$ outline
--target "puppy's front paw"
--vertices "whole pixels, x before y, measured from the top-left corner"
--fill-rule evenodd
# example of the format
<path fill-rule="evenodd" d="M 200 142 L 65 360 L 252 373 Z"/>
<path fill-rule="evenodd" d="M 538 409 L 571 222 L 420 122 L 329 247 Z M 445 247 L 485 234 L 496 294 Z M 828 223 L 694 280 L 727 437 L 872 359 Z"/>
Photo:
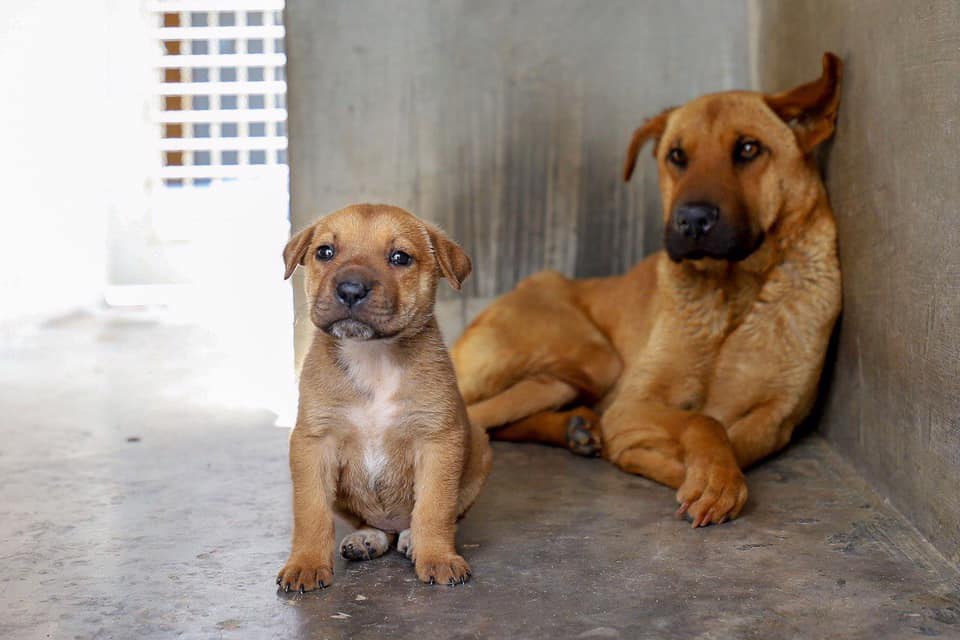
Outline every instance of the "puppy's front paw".
<path fill-rule="evenodd" d="M 677 500 L 681 505 L 677 512 L 678 517 L 682 517 L 686 512 L 691 517 L 694 528 L 711 524 L 720 524 L 727 520 L 736 518 L 747 500 L 748 492 L 744 476 L 735 462 L 720 463 L 711 461 L 691 464 L 688 469 L 683 483 L 677 492 Z"/>
<path fill-rule="evenodd" d="M 451 586 L 458 584 L 465 584 L 471 576 L 470 568 L 468 564 L 462 557 L 455 553 L 437 555 L 424 555 L 424 557 L 417 557 L 415 561 L 415 570 L 419 580 L 429 584 L 445 584 Z"/>
<path fill-rule="evenodd" d="M 389 539 L 386 533 L 380 530 L 371 528 L 364 528 L 347 535 L 342 541 L 340 547 L 341 556 L 346 559 L 357 561 L 374 559 L 383 555 L 389 548 Z"/>
<path fill-rule="evenodd" d="M 333 578 L 333 572 L 329 562 L 324 562 L 315 556 L 303 555 L 291 556 L 279 573 L 276 581 L 279 589 L 285 592 L 296 591 L 302 593 L 316 589 L 323 589 L 332 584 Z"/>

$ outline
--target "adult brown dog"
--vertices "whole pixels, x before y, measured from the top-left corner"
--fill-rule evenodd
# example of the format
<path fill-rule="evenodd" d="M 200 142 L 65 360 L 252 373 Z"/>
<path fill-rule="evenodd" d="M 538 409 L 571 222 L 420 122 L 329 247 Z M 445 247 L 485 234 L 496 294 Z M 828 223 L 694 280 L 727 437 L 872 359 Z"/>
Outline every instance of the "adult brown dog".
<path fill-rule="evenodd" d="M 707 95 L 648 119 L 630 141 L 624 174 L 628 181 L 643 143 L 654 140 L 665 227 L 665 250 L 651 256 L 622 276 L 573 281 L 555 272 L 536 273 L 494 303 L 471 324 L 452 350 L 460 386 L 473 424 L 494 429 L 493 438 L 564 445 L 579 453 L 593 453 L 602 445 L 602 456 L 624 469 L 678 489 L 679 514 L 688 513 L 695 527 L 737 517 L 748 495 L 742 470 L 783 447 L 812 405 L 830 334 L 841 307 L 841 282 L 833 214 L 812 152 L 832 135 L 838 110 L 841 61 L 827 52 L 820 79 L 776 95 L 739 91 Z"/>
<path fill-rule="evenodd" d="M 340 553 L 349 560 L 367 560 L 385 554 L 395 540 L 399 550 L 414 561 L 417 577 L 426 583 L 459 584 L 469 579 L 470 567 L 454 548 L 456 521 L 474 501 L 489 470 L 491 453 L 486 432 L 470 425 L 433 312 L 437 283 L 441 274 L 456 290 L 471 271 L 470 259 L 442 231 L 399 208 L 382 205 L 354 205 L 326 216 L 293 237 L 284 251 L 287 279 L 299 264 L 306 266 L 306 287 L 311 319 L 318 329 L 301 370 L 299 415 L 290 439 L 290 463 L 294 494 L 294 525 L 291 554 L 276 580 L 282 589 L 306 591 L 331 584 L 335 511 L 359 528 L 341 541 Z"/>

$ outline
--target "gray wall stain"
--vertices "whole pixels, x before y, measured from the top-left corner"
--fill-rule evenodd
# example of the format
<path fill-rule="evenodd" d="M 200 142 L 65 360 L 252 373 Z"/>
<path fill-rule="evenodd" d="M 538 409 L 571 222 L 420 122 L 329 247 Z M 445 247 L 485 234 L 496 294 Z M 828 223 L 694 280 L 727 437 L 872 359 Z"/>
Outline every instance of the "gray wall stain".
<path fill-rule="evenodd" d="M 645 117 L 704 92 L 747 86 L 749 79 L 746 40 L 725 35 L 743 33 L 747 13 L 744 2 L 528 2 L 344 3 L 292 0 L 287 7 L 292 225 L 298 229 L 321 214 L 355 201 L 372 200 L 396 203 L 440 224 L 467 247 L 477 267 L 465 290 L 468 295 L 488 297 L 509 289 L 521 278 L 543 268 L 555 268 L 571 275 L 601 275 L 623 271 L 659 244 L 659 204 L 653 164 L 646 155 L 635 182 L 625 186 L 618 177 L 629 136 Z"/>
<path fill-rule="evenodd" d="M 532 0 L 521 2 L 322 2 L 291 0 L 286 8 L 291 218 L 295 231 L 319 216 L 353 202 L 372 201 L 394 203 L 439 224 L 466 247 L 476 267 L 462 294 L 464 311 L 513 287 L 519 279 L 547 267 L 580 277 L 620 273 L 660 245 L 660 211 L 655 165 L 646 153 L 631 184 L 621 182 L 620 172 L 630 134 L 645 118 L 702 93 L 749 85 L 748 50 L 745 33 L 745 1 L 609 2 Z M 312 330 L 302 319 L 297 326 L 298 353 L 302 354 Z M 304 303 L 298 278 L 295 288 L 301 319 Z M 451 300 L 455 294 L 441 286 L 440 300 Z M 447 332 L 457 333 L 467 314 Z"/>

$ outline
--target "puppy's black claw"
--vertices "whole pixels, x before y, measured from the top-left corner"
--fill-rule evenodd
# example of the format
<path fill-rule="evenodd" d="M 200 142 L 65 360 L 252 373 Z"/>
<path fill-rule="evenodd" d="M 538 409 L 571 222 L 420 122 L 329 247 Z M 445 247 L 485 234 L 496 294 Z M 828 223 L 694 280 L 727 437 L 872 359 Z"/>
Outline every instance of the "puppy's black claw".
<path fill-rule="evenodd" d="M 276 580 L 276 584 L 279 585 L 280 585 L 282 581 L 282 577 L 281 576 L 277 576 Z"/>
<path fill-rule="evenodd" d="M 302 595 L 305 594 L 305 589 L 303 585 L 301 585 L 299 589 L 299 593 Z"/>
<path fill-rule="evenodd" d="M 434 577 L 432 575 L 429 580 L 428 584 L 433 585 L 437 584 L 436 583 L 436 581 Z"/>
<path fill-rule="evenodd" d="M 289 583 L 284 585 L 284 591 L 285 593 L 289 593 L 290 591 L 290 585 Z"/>

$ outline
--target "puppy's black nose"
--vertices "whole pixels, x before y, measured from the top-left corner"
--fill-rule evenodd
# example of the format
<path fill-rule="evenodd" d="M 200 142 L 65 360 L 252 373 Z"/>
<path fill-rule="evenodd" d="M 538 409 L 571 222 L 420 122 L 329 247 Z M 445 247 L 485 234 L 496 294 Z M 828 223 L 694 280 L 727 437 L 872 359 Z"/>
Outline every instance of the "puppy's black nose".
<path fill-rule="evenodd" d="M 366 284 L 356 281 L 344 281 L 336 284 L 336 297 L 342 304 L 348 307 L 352 307 L 365 298 L 370 290 Z"/>
<path fill-rule="evenodd" d="M 680 232 L 685 236 L 693 238 L 699 238 L 709 233 L 719 218 L 719 209 L 715 206 L 705 203 L 689 203 L 678 206 L 674 213 L 674 223 Z"/>

